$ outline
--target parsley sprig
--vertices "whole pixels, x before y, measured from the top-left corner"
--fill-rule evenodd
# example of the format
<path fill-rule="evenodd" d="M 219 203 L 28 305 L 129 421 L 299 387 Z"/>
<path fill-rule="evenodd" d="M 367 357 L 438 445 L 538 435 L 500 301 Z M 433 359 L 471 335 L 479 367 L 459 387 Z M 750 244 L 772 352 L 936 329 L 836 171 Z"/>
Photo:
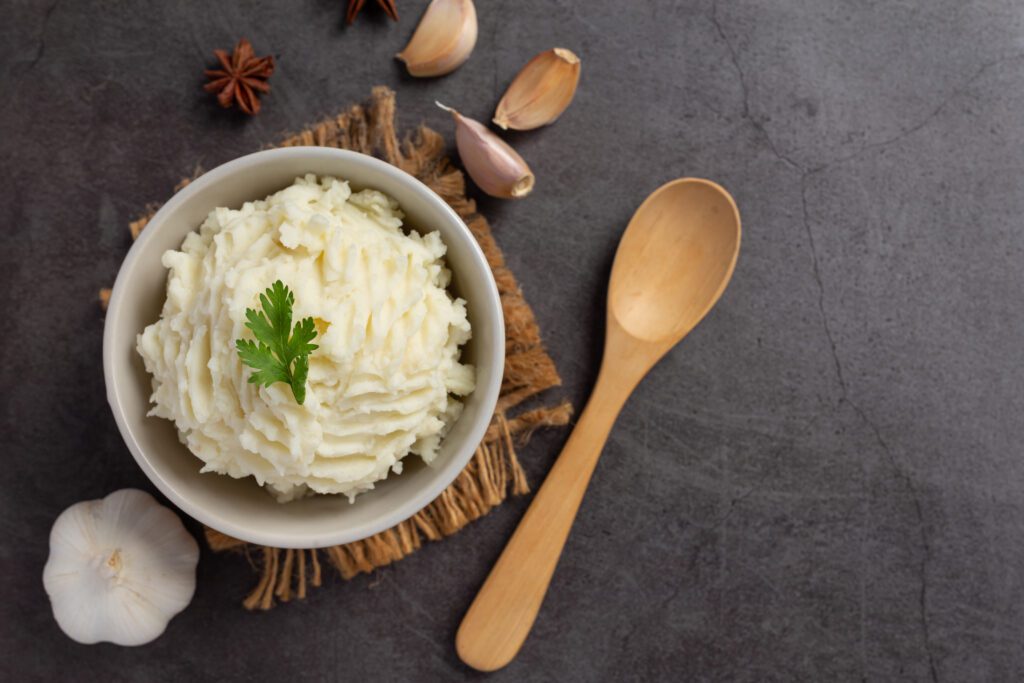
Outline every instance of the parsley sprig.
<path fill-rule="evenodd" d="M 299 321 L 292 329 L 294 294 L 279 279 L 259 297 L 263 311 L 246 309 L 247 326 L 257 340 L 236 339 L 236 347 L 241 361 L 256 370 L 249 378 L 249 383 L 258 383 L 268 387 L 276 382 L 284 382 L 290 385 L 295 400 L 299 405 L 304 404 L 309 366 L 309 354 L 319 346 L 309 343 L 318 335 L 312 316 Z"/>

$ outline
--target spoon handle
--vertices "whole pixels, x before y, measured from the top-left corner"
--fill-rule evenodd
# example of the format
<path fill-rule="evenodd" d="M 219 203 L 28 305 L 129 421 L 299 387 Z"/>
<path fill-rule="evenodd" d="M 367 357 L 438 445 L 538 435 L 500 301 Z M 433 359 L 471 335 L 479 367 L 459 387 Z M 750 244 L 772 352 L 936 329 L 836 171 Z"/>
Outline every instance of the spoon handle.
<path fill-rule="evenodd" d="M 506 665 L 514 658 L 527 636 L 537 615 L 593 471 L 611 428 L 629 392 L 617 391 L 613 382 L 603 391 L 601 379 L 563 450 L 463 619 L 456 636 L 456 649 L 463 662 L 480 671 L 493 671 Z"/>

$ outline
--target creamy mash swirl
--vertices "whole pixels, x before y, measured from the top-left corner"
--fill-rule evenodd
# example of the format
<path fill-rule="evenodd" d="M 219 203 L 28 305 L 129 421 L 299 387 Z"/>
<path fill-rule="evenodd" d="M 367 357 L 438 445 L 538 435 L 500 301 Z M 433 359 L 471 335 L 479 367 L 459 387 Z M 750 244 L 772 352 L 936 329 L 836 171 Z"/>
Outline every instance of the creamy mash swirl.
<path fill-rule="evenodd" d="M 402 232 L 402 214 L 394 200 L 373 189 L 352 193 L 344 180 L 308 175 L 262 201 L 246 203 L 238 210 L 216 208 L 199 228 L 185 239 L 180 251 L 166 251 L 162 264 L 169 269 L 166 300 L 160 319 L 138 336 L 138 350 L 153 378 L 152 415 L 175 421 L 181 440 L 205 463 L 201 471 L 255 478 L 284 502 L 311 492 L 358 495 L 392 472 L 401 473 L 403 456 L 413 452 L 429 463 L 435 458 L 440 440 L 463 407 L 452 395 L 463 396 L 474 390 L 474 368 L 459 362 L 460 348 L 471 336 L 464 300 L 452 298 L 446 290 L 450 275 L 442 259 L 446 249 L 438 233 Z M 259 294 L 279 279 L 295 293 L 294 322 L 312 315 L 318 328 L 304 403 L 298 406 L 287 383 L 264 387 L 248 383 L 251 370 L 240 362 L 234 340 L 253 336 L 244 326 L 246 308 L 260 309 Z"/>

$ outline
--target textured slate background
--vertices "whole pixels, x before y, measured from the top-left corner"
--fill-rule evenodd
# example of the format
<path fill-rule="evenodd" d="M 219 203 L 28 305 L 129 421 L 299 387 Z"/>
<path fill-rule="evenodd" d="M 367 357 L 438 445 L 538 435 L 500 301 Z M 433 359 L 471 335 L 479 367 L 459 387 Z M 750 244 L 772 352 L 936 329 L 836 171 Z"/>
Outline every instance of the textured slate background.
<path fill-rule="evenodd" d="M 403 122 L 451 129 L 435 98 L 485 120 L 514 72 L 535 52 L 560 44 L 582 55 L 584 79 L 576 101 L 556 127 L 510 137 L 539 176 L 534 195 L 519 203 L 481 202 L 536 311 L 574 403 L 581 405 L 594 379 L 601 346 L 604 286 L 616 241 L 636 205 L 661 182 L 683 174 L 716 178 L 735 194 L 745 222 L 743 253 L 732 284 L 714 313 L 638 388 L 612 436 L 536 627 L 518 660 L 492 680 L 1021 680 L 1024 676 L 1024 533 L 1022 235 L 1024 146 L 1024 7 L 1012 1 L 873 2 L 828 0 L 659 2 L 479 1 L 480 41 L 472 60 L 447 79 L 414 82 L 390 59 L 412 32 L 425 1 L 401 0 L 397 26 L 370 6 L 354 27 L 342 27 L 343 2 L 2 2 L 0 29 L 0 288 L 4 296 L 0 371 L 3 466 L 0 470 L 0 678 L 194 681 L 198 679 L 480 680 L 454 656 L 454 629 L 528 501 L 515 501 L 458 535 L 375 575 L 321 589 L 306 602 L 255 615 L 237 607 L 251 579 L 244 558 L 202 556 L 196 599 L 157 642 L 139 649 L 74 645 L 54 625 L 40 581 L 50 524 L 64 507 L 129 485 L 151 489 L 123 446 L 104 400 L 96 289 L 110 283 L 128 246 L 125 223 L 198 164 L 210 168 L 366 95 L 376 82 L 397 88 Z M 199 90 L 210 52 L 243 36 L 280 58 L 264 114 L 252 121 L 220 111 Z M 538 437 L 524 456 L 532 481 L 539 483 L 567 434 Z"/>

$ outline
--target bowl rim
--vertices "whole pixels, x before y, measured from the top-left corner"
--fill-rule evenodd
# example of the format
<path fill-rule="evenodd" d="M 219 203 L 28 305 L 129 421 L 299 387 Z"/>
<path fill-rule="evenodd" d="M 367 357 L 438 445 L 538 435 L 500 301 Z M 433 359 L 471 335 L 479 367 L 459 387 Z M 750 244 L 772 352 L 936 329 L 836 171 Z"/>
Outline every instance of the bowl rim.
<path fill-rule="evenodd" d="M 129 249 L 119 268 L 107 307 L 103 336 L 102 358 L 107 400 L 122 438 L 136 462 L 153 484 L 175 505 L 191 517 L 212 528 L 247 542 L 281 548 L 305 548 L 338 545 L 365 539 L 405 521 L 430 504 L 457 478 L 474 454 L 490 423 L 500 392 L 505 354 L 505 322 L 500 297 L 492 270 L 482 249 L 465 222 L 453 208 L 423 182 L 399 168 L 377 158 L 351 150 L 314 146 L 297 146 L 264 150 L 239 157 L 218 166 L 194 180 L 172 196 L 153 216 L 148 223 L 157 229 L 191 197 L 207 186 L 257 163 L 270 163 L 276 159 L 323 157 L 345 163 L 368 166 L 407 184 L 449 219 L 468 243 L 473 262 L 485 272 L 484 285 L 472 295 L 496 313 L 497 328 L 490 348 L 478 348 L 478 364 L 493 360 L 501 366 L 501 371 L 492 373 L 488 383 L 473 389 L 483 403 L 477 420 L 465 437 L 465 441 L 438 470 L 439 474 L 429 486 L 418 490 L 401 504 L 372 520 L 331 533 L 282 535 L 257 529 L 244 528 L 208 510 L 166 479 L 143 451 L 121 405 L 120 387 L 115 377 L 115 368 L 119 362 L 114 356 L 115 338 L 128 287 L 128 274 L 157 230 L 144 230 Z"/>

